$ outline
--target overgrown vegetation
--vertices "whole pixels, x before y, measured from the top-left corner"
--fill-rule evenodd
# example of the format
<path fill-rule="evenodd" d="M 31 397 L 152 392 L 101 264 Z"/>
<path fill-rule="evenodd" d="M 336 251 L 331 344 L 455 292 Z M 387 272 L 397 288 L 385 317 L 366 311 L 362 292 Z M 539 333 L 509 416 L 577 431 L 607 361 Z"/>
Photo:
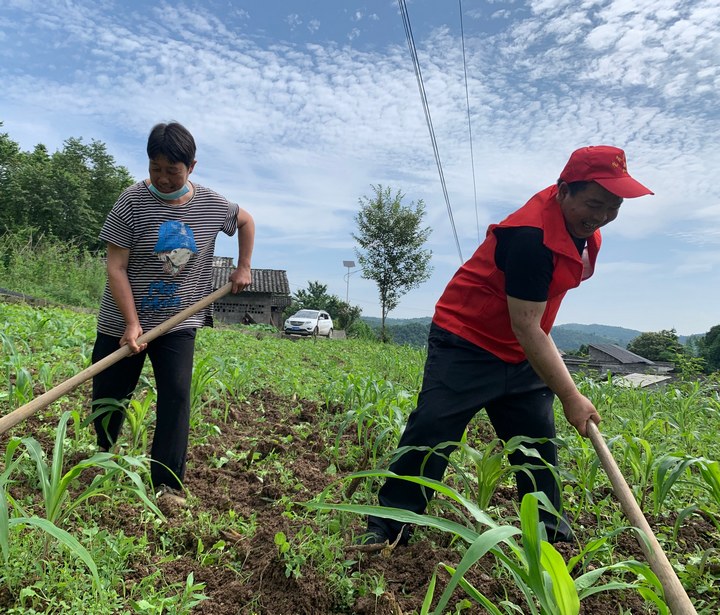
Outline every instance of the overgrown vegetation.
<path fill-rule="evenodd" d="M 0 233 L 0 287 L 12 291 L 62 304 L 96 309 L 99 305 L 105 283 L 106 273 L 104 260 L 96 254 L 69 241 L 61 241 L 45 235 L 34 233 L 29 227 Z"/>
<path fill-rule="evenodd" d="M 18 233 L 30 228 L 35 235 L 42 235 L 73 244 L 80 249 L 96 250 L 105 247 L 98 242 L 98 234 L 107 215 L 120 192 L 134 182 L 126 168 L 117 165 L 102 142 L 93 140 L 88 144 L 77 138 L 70 138 L 65 141 L 62 149 L 50 154 L 44 144 L 37 144 L 32 152 L 25 152 L 5 133 L 0 133 L 0 232 Z"/>

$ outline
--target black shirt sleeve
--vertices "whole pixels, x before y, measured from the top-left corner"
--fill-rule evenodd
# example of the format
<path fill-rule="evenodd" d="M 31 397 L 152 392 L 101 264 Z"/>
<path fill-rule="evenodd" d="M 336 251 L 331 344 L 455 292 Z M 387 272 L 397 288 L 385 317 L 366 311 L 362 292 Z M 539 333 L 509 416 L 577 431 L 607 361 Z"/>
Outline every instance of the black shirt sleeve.
<path fill-rule="evenodd" d="M 554 268 L 552 251 L 543 244 L 543 230 L 533 227 L 513 227 L 494 230 L 497 240 L 495 255 L 496 266 L 505 273 L 506 282 L 505 289 L 507 295 L 522 300 L 540 302 L 546 302 Z"/>

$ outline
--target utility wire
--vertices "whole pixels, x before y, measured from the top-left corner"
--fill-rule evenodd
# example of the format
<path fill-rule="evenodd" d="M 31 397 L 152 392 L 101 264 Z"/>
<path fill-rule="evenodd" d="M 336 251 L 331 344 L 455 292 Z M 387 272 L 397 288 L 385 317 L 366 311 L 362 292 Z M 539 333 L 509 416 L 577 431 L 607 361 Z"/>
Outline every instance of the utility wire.
<path fill-rule="evenodd" d="M 438 170 L 441 184 L 456 245 L 461 264 L 464 262 L 462 254 L 448 194 L 440 157 L 431 118 L 420 67 L 414 42 L 405 0 L 398 0 L 398 2 L 403 21 L 406 36 L 417 80 L 424 112 L 429 131 Z"/>
<path fill-rule="evenodd" d="M 468 126 L 470 146 L 471 164 L 473 184 L 474 202 L 478 243 L 481 242 L 479 221 L 476 182 L 476 176 L 474 160 L 473 142 L 471 126 L 470 106 L 469 99 L 467 70 L 464 35 L 463 19 L 462 0 L 458 0 L 459 4 L 460 22 L 464 76 L 466 99 Z"/>

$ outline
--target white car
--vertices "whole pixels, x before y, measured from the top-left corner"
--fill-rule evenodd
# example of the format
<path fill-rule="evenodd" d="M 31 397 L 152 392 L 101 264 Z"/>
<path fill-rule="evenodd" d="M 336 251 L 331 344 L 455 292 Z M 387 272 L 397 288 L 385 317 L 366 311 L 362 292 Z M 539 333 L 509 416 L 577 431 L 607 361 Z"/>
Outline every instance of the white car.
<path fill-rule="evenodd" d="M 326 311 L 320 310 L 302 309 L 285 321 L 284 326 L 284 334 L 310 335 L 314 336 L 321 335 L 331 338 L 333 333 L 333 322 L 330 316 Z"/>

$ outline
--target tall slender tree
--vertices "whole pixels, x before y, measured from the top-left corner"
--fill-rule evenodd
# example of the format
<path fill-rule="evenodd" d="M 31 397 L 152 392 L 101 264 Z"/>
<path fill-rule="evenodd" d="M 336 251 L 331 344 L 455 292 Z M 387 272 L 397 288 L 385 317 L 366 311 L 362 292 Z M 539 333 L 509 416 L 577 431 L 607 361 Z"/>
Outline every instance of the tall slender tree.
<path fill-rule="evenodd" d="M 371 186 L 374 193 L 371 198 L 364 196 L 359 199 L 360 209 L 355 218 L 358 231 L 352 235 L 359 245 L 355 250 L 362 272 L 363 278 L 373 280 L 377 284 L 381 306 L 381 340 L 387 341 L 385 322 L 388 313 L 397 307 L 402 296 L 428 279 L 432 271 L 430 264 L 432 252 L 424 247 L 431 232 L 430 227 L 422 227 L 425 209 L 422 199 L 407 206 L 401 203 L 405 195 L 399 190 L 393 195 L 390 187 L 384 188 L 379 184 Z"/>

